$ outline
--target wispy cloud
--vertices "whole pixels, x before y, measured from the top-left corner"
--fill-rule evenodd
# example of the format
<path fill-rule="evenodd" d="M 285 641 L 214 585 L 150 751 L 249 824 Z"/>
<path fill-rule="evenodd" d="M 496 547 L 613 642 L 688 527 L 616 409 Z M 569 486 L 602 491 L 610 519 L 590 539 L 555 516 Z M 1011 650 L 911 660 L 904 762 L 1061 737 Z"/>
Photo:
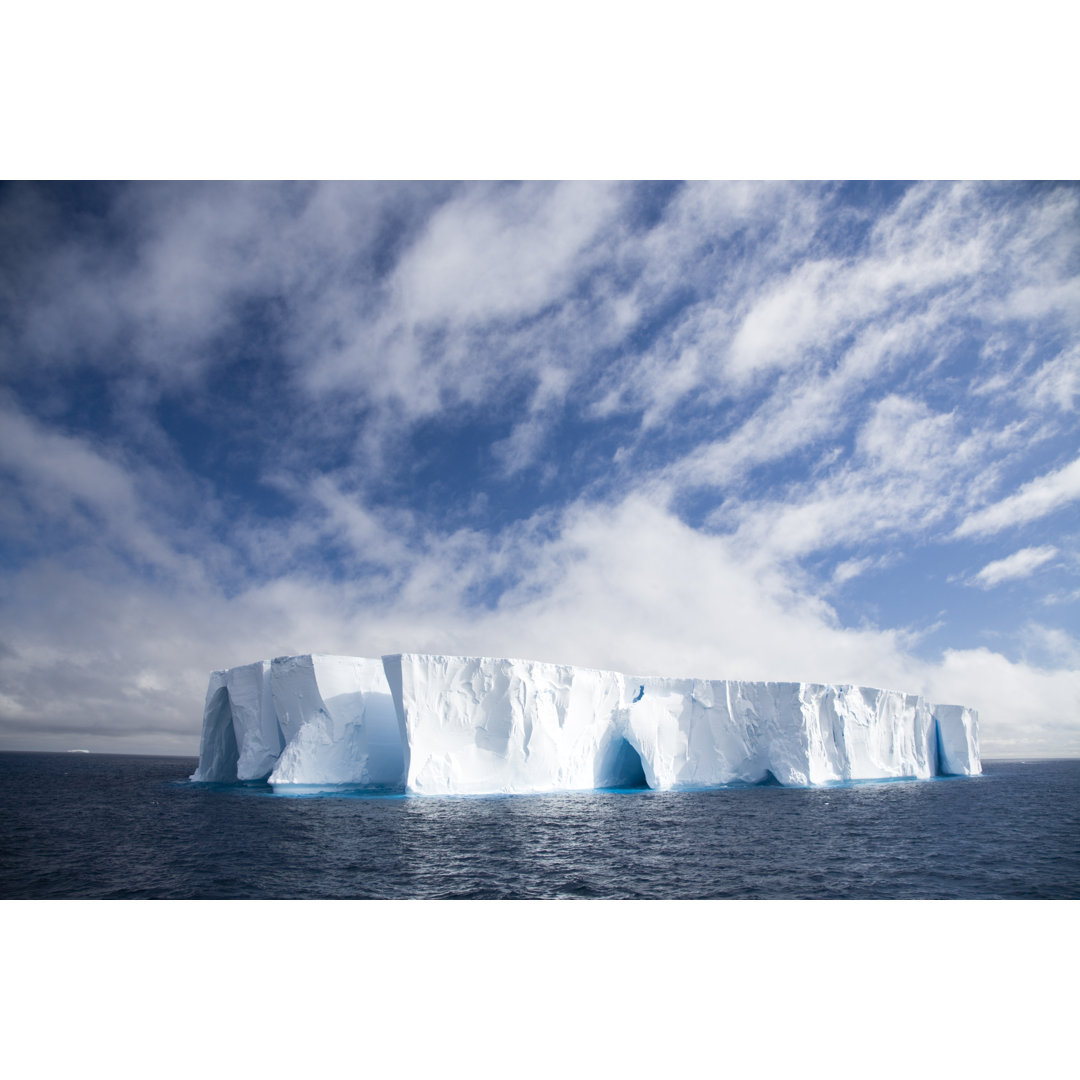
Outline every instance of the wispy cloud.
<path fill-rule="evenodd" d="M 5 525 L 25 543 L 33 539 L 47 550 L 72 539 L 94 547 L 105 536 L 109 544 L 151 567 L 179 574 L 198 574 L 198 563 L 162 540 L 150 520 L 148 501 L 139 484 L 151 486 L 163 479 L 151 471 L 142 470 L 106 454 L 87 439 L 49 429 L 11 405 L 0 404 L 0 490 L 5 490 Z"/>
<path fill-rule="evenodd" d="M 1005 581 L 1020 579 L 1029 576 L 1059 553 L 1057 547 L 1047 546 L 1024 548 L 1002 559 L 992 561 L 974 575 L 972 582 L 983 588 L 991 588 Z"/>
<path fill-rule="evenodd" d="M 854 454 L 827 469 L 824 475 L 789 485 L 772 497 L 741 500 L 714 513 L 709 520 L 717 528 L 734 528 L 736 537 L 747 549 L 772 558 L 797 558 L 844 544 L 861 543 L 882 535 L 926 537 L 945 519 L 962 495 L 965 479 L 980 461 L 981 438 L 958 431 L 953 415 L 932 412 L 923 402 L 892 395 L 877 403 L 856 432 Z"/>
<path fill-rule="evenodd" d="M 1025 391 L 1036 406 L 1052 405 L 1064 412 L 1076 412 L 1080 391 L 1080 344 L 1076 344 L 1041 365 L 1025 386 Z"/>
<path fill-rule="evenodd" d="M 1061 468 L 1036 478 L 1021 486 L 1014 494 L 970 514 L 958 525 L 953 534 L 956 538 L 989 536 L 1008 528 L 1040 519 L 1080 497 L 1080 457 Z"/>

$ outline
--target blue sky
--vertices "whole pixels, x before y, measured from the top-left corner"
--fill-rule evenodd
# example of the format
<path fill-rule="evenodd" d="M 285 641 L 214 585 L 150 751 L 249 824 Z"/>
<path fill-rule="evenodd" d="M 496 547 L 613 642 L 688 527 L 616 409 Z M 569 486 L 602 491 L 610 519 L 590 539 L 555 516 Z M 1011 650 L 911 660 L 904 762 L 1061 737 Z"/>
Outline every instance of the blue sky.
<path fill-rule="evenodd" d="M 0 748 L 196 753 L 208 671 L 258 658 L 307 651 L 373 655 L 402 650 L 513 655 L 647 673 L 846 682 L 895 687 L 980 708 L 985 756 L 1080 754 L 1080 186 L 1063 184 L 382 184 L 8 185 L 0 188 L 0 494 L 3 622 L 0 628 Z"/>

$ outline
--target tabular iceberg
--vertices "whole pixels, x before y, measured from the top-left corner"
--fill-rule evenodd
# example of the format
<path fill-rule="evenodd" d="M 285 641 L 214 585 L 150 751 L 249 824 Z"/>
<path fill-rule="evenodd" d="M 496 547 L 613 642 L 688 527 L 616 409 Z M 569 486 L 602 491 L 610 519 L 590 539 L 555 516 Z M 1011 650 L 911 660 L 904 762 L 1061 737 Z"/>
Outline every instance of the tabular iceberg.
<path fill-rule="evenodd" d="M 978 714 L 962 706 L 932 705 L 917 695 L 849 686 L 641 676 L 526 660 L 394 653 L 377 659 L 313 655 L 280 658 L 213 673 L 208 687 L 197 781 L 267 780 L 276 787 L 344 784 L 422 794 L 479 794 L 647 786 L 656 790 L 773 781 L 791 787 L 847 780 L 979 774 Z"/>

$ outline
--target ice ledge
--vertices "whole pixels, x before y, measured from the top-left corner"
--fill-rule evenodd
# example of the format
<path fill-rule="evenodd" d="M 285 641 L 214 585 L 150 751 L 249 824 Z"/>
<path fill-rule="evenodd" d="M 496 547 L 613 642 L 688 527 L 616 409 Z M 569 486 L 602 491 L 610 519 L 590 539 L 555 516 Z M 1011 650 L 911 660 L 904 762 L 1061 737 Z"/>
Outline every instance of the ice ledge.
<path fill-rule="evenodd" d="M 212 673 L 208 687 L 197 781 L 269 780 L 274 786 L 343 784 L 424 794 L 533 792 L 647 785 L 652 788 L 709 787 L 774 780 L 789 787 L 849 780 L 979 774 L 978 714 L 961 706 L 930 704 L 917 695 L 845 685 L 688 679 L 642 676 L 520 659 L 401 653 L 376 659 L 315 655 L 279 658 Z"/>

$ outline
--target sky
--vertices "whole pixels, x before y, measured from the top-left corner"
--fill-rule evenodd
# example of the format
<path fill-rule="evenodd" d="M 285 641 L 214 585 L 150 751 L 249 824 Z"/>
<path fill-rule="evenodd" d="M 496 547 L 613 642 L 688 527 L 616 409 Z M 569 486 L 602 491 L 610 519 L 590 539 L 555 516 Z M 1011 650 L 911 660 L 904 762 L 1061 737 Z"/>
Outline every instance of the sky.
<path fill-rule="evenodd" d="M 646 674 L 849 683 L 906 690 L 979 709 L 984 758 L 1080 755 L 1080 185 L 1012 183 L 372 183 L 354 184 L 4 184 L 0 192 L 0 749 L 196 754 L 210 670 L 303 651 L 372 656 L 401 651 L 524 657 Z"/>

